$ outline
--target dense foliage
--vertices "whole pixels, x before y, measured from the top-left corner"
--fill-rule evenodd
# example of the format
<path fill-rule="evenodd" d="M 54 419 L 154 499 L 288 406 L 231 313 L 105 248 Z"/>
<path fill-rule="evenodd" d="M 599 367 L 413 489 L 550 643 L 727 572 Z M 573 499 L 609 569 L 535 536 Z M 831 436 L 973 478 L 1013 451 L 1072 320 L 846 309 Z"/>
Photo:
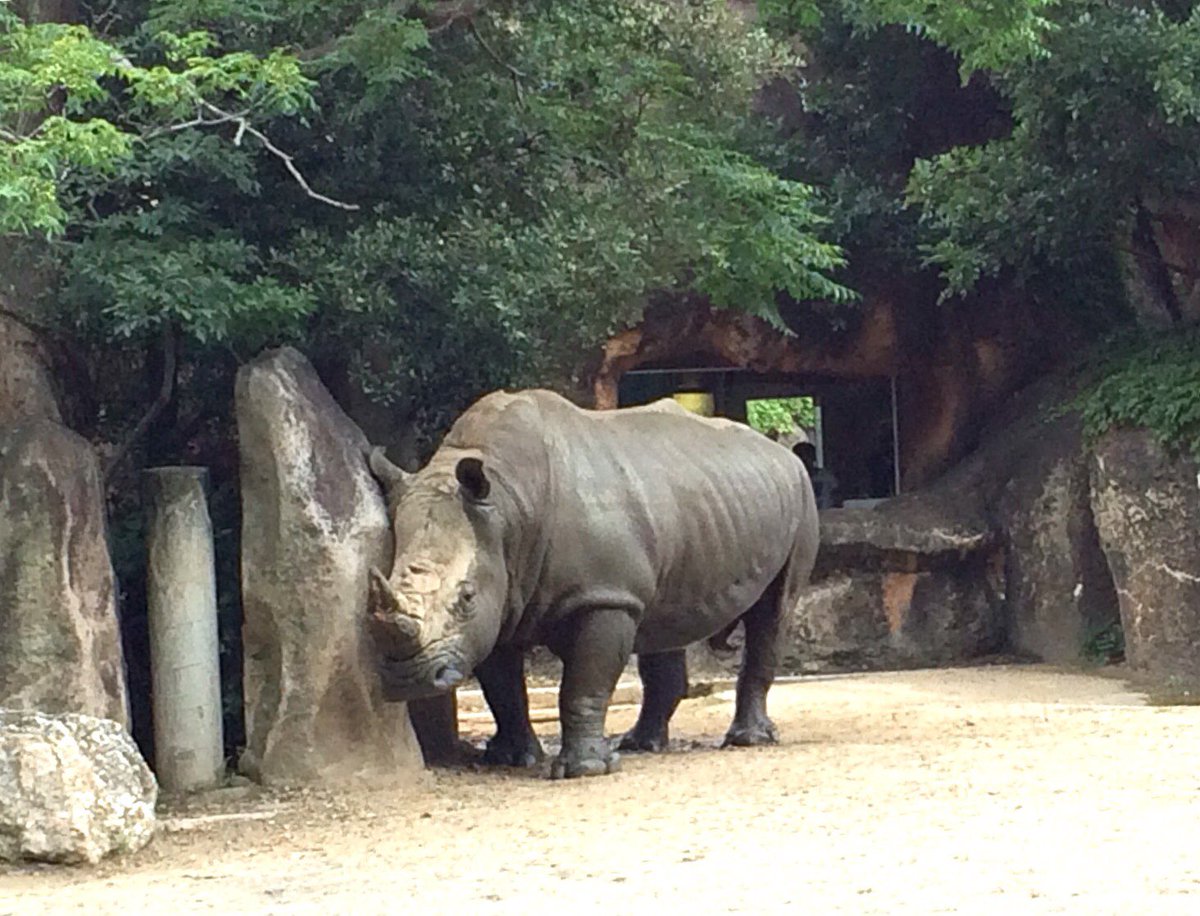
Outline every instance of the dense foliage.
<path fill-rule="evenodd" d="M 1114 280 L 1111 264 L 1151 201 L 1191 198 L 1200 167 L 1196 153 L 1200 124 L 1200 7 L 1180 0 L 1005 0 L 985 3 L 918 0 L 822 0 L 816 6 L 785 2 L 765 3 L 778 20 L 804 32 L 820 65 L 807 97 L 819 120 L 815 131 L 801 131 L 800 174 L 824 174 L 837 194 L 835 207 L 853 230 L 876 229 L 872 242 L 887 244 L 887 234 L 896 235 L 892 256 L 918 257 L 941 270 L 947 296 L 969 293 L 981 279 L 998 276 L 1035 287 L 1050 275 L 1105 273 L 1104 284 Z M 946 65 L 951 59 L 963 81 L 957 92 L 946 84 Z M 1114 291 L 1089 284 L 1088 298 L 1112 296 Z"/>
<path fill-rule="evenodd" d="M 1040 306 L 1110 317 L 1124 308 L 1123 264 L 1153 233 L 1160 201 L 1190 201 L 1200 173 L 1200 9 L 1183 0 L 761 0 L 757 20 L 719 0 L 600 2 L 448 2 L 133 0 L 78 5 L 78 24 L 39 21 L 36 2 L 2 1 L 0 21 L 0 232 L 53 235 L 49 256 L 62 267 L 61 318 L 90 340 L 146 347 L 172 328 L 199 359 L 236 361 L 269 342 L 296 340 L 379 403 L 431 417 L 496 384 L 566 383 L 604 335 L 637 319 L 652 293 L 690 291 L 779 323 L 778 298 L 848 303 L 853 288 L 872 278 L 935 277 L 943 300 L 969 298 L 983 282 L 1003 281 Z M 791 114 L 754 101 L 766 84 L 794 87 Z M 1161 267 L 1179 281 L 1190 269 L 1163 257 Z"/>
<path fill-rule="evenodd" d="M 938 236 L 929 252 L 956 291 L 967 288 L 980 277 L 1010 268 L 1027 277 L 1039 270 L 1077 271 L 1092 252 L 1111 250 L 1143 214 L 1148 199 L 1190 195 L 1200 171 L 1196 150 L 1200 131 L 1200 13 L 1189 4 L 1123 3 L 1080 0 L 1061 3 L 1054 13 L 1054 29 L 1045 35 L 1043 52 L 1037 59 L 1006 67 L 995 73 L 994 82 L 1010 102 L 1014 125 L 1011 134 L 980 146 L 956 149 L 921 162 L 911 177 L 910 194 Z"/>
<path fill-rule="evenodd" d="M 1114 427 L 1146 427 L 1166 446 L 1187 453 L 1200 463 L 1200 333 L 1194 331 L 1182 334 L 1157 335 L 1147 339 L 1140 336 L 1124 337 L 1105 346 L 1095 369 L 1097 379 L 1076 402 L 1083 416 L 1086 433 L 1093 438 Z"/>
<path fill-rule="evenodd" d="M 815 401 L 809 397 L 787 397 L 759 399 L 746 402 L 747 423 L 753 428 L 765 434 L 792 434 L 800 427 L 811 429 L 816 424 Z"/>
<path fill-rule="evenodd" d="M 383 403 L 454 407 L 486 387 L 563 378 L 607 333 L 638 318 L 650 292 L 678 288 L 777 322 L 776 294 L 844 301 L 852 294 L 831 279 L 841 254 L 824 240 L 812 190 L 766 166 L 767 125 L 752 114 L 752 95 L 764 81 L 795 72 L 791 53 L 716 0 L 672 6 L 661 2 L 416 4 L 127 0 L 85 25 L 36 24 L 1 6 L 0 102 L 5 131 L 3 231 L 50 231 L 60 240 L 51 255 L 63 263 L 65 317 L 96 339 L 154 340 L 164 324 L 197 341 L 250 353 L 266 342 L 293 339 L 346 361 L 362 387 Z"/>
<path fill-rule="evenodd" d="M 1200 168 L 1200 5 L 1186 0 L 1001 0 L 997 2 L 940 2 L 936 0 L 822 0 L 815 4 L 779 0 L 762 3 L 778 28 L 803 34 L 813 60 L 804 94 L 805 116 L 790 139 L 788 173 L 815 184 L 824 191 L 835 239 L 846 247 L 853 273 L 892 277 L 938 272 L 941 301 L 953 308 L 997 281 L 1018 290 L 1043 313 L 1064 312 L 1102 332 L 1129 321 L 1131 303 L 1158 323 L 1195 324 L 1196 262 L 1186 252 L 1200 243 L 1200 211 L 1195 194 Z M 1167 440 L 1195 448 L 1196 348 L 1184 338 L 1165 342 L 1133 333 L 1097 369 L 1099 384 L 1086 400 L 1088 425 L 1094 434 L 1113 424 L 1146 424 Z"/>

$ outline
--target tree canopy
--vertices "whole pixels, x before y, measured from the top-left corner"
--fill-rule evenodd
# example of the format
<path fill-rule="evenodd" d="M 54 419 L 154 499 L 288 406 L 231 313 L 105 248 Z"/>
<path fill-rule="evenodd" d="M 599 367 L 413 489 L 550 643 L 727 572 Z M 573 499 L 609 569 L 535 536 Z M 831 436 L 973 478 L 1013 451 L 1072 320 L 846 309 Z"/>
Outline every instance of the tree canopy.
<path fill-rule="evenodd" d="M 824 221 L 813 188 L 771 169 L 769 123 L 753 114 L 753 95 L 766 80 L 792 77 L 799 62 L 785 46 L 717 0 L 674 5 L 657 2 L 417 4 L 132 0 L 108 5 L 101 16 L 82 4 L 83 24 L 41 23 L 0 5 L 0 120 L 5 124 L 0 231 L 47 234 L 62 265 L 64 318 L 103 338 L 149 340 L 166 324 L 197 341 L 249 351 L 266 342 L 292 339 L 348 355 L 361 385 L 378 398 L 453 405 L 487 387 L 560 377 L 607 334 L 637 319 L 652 292 L 687 289 L 778 323 L 776 295 L 849 301 L 851 292 L 833 279 L 842 254 L 822 236 Z"/>
<path fill-rule="evenodd" d="M 44 237 L 63 280 L 54 298 L 62 322 L 93 340 L 144 346 L 168 329 L 196 345 L 244 355 L 269 342 L 298 341 L 317 355 L 336 355 L 361 389 L 380 403 L 452 410 L 488 386 L 565 380 L 608 333 L 637 321 L 651 297 L 664 291 L 692 293 L 780 324 L 779 298 L 848 305 L 864 275 L 936 277 L 948 307 L 987 281 L 1010 283 L 1045 308 L 1112 314 L 1124 310 L 1127 260 L 1151 248 L 1161 201 L 1193 202 L 1200 145 L 1200 8 L 1182 0 L 760 0 L 757 11 L 721 0 L 350 2 L 163 0 L 58 3 L 72 15 L 45 17 L 37 0 L 0 2 L 0 234 Z M 1188 318 L 1171 291 L 1192 269 L 1163 256 L 1165 311 Z M 791 86 L 799 113 L 790 119 L 764 103 L 763 87 Z"/>

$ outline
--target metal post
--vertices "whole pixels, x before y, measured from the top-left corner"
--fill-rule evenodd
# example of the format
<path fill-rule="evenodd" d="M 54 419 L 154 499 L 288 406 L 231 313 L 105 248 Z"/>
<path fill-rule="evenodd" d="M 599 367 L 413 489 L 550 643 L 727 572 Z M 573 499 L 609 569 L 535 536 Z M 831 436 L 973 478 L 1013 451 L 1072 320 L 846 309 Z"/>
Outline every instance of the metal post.
<path fill-rule="evenodd" d="M 901 491 L 900 446 L 898 415 L 897 382 L 894 372 L 891 377 L 891 402 L 893 442 L 894 486 L 894 495 L 900 495 Z"/>
<path fill-rule="evenodd" d="M 187 792 L 216 786 L 222 777 L 224 766 L 215 575 L 212 530 L 205 497 L 206 470 L 198 467 L 163 467 L 143 472 L 149 517 L 147 587 L 152 678 L 156 776 L 165 791 Z"/>

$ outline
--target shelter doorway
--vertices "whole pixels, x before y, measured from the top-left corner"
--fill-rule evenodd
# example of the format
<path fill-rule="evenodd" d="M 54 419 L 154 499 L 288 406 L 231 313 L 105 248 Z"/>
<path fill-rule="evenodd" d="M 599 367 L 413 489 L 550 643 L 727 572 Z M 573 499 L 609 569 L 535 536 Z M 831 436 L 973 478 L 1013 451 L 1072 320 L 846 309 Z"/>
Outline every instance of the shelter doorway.
<path fill-rule="evenodd" d="M 624 373 L 619 384 L 619 406 L 632 406 L 671 396 L 692 410 L 749 423 L 756 404 L 786 398 L 810 398 L 813 408 L 811 421 L 783 444 L 793 447 L 807 440 L 812 446 L 806 458 L 814 462 L 809 471 L 816 469 L 836 483 L 821 500 L 823 508 L 874 504 L 899 493 L 899 449 L 895 383 L 890 377 L 849 380 L 818 376 L 759 373 L 741 368 L 703 367 L 695 368 L 638 368 Z"/>

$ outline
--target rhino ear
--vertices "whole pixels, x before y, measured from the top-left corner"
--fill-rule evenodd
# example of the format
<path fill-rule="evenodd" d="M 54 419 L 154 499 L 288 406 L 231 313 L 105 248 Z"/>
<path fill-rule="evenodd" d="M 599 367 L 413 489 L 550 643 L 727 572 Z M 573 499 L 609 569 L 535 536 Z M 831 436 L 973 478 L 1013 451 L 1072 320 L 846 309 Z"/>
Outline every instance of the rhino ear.
<path fill-rule="evenodd" d="M 484 469 L 483 462 L 477 458 L 463 458 L 456 464 L 456 477 L 466 497 L 473 502 L 479 502 L 485 500 L 490 492 L 490 484 Z"/>
<path fill-rule="evenodd" d="M 368 464 L 371 472 L 384 487 L 390 498 L 398 498 L 406 487 L 412 475 L 407 473 L 387 459 L 384 448 L 377 446 L 370 450 L 368 457 Z"/>

